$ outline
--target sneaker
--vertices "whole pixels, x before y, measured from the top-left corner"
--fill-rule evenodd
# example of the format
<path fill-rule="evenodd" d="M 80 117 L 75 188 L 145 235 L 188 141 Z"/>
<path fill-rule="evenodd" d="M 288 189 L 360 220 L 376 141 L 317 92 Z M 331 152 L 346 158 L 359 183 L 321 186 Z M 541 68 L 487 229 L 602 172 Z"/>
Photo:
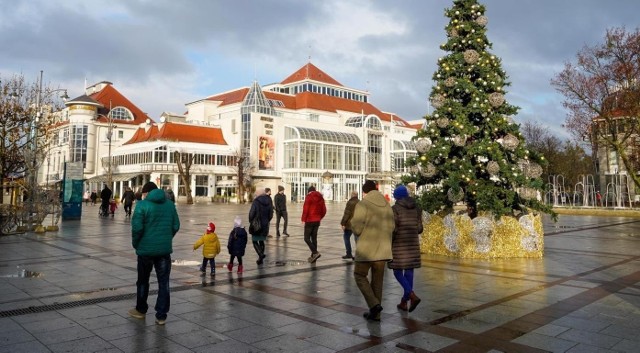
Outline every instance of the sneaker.
<path fill-rule="evenodd" d="M 349 254 L 342 256 L 342 259 L 353 259 L 353 256 Z"/>
<path fill-rule="evenodd" d="M 269 234 L 270 235 L 266 235 L 268 236 L 266 237 L 273 238 L 273 235 Z"/>
<path fill-rule="evenodd" d="M 363 316 L 366 319 L 372 321 L 380 321 L 380 313 L 383 309 L 380 304 L 376 304 L 375 306 L 371 307 L 369 311 L 364 313 Z"/>
<path fill-rule="evenodd" d="M 315 263 L 317 260 L 317 259 L 321 257 L 321 255 L 318 251 L 318 253 L 312 255 L 312 259 L 311 263 Z"/>
<path fill-rule="evenodd" d="M 308 258 L 308 262 L 311 263 L 313 262 L 313 255 Z"/>
<path fill-rule="evenodd" d="M 287 237 L 291 236 L 286 232 L 284 232 L 283 235 Z"/>
<path fill-rule="evenodd" d="M 128 311 L 129 316 L 139 319 L 144 319 L 146 316 L 146 314 L 138 311 L 134 308 Z"/>
<path fill-rule="evenodd" d="M 166 321 L 166 319 L 156 319 L 155 322 L 158 325 L 165 325 Z"/>
<path fill-rule="evenodd" d="M 215 276 L 216 272 L 214 271 L 213 270 L 210 274 L 210 276 Z"/>

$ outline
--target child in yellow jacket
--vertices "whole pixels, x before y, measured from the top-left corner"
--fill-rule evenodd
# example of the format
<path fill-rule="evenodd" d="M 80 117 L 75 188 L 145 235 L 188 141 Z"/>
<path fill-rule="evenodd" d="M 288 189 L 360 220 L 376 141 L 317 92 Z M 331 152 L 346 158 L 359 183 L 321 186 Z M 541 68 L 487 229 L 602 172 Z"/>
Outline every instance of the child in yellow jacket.
<path fill-rule="evenodd" d="M 210 263 L 211 271 L 211 276 L 215 275 L 215 258 L 220 252 L 220 243 L 218 237 L 214 232 L 215 230 L 215 224 L 210 222 L 207 229 L 205 234 L 200 237 L 198 241 L 194 245 L 194 251 L 201 246 L 204 245 L 203 250 L 203 261 L 200 270 L 204 275 L 206 272 L 207 261 Z"/>

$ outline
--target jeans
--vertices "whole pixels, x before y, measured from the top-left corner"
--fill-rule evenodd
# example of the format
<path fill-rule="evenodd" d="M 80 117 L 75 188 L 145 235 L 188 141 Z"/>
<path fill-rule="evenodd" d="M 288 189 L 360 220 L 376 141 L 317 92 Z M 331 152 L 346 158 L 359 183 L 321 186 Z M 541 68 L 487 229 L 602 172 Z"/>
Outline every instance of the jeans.
<path fill-rule="evenodd" d="M 321 222 L 306 222 L 304 226 L 304 241 L 308 246 L 313 255 L 314 254 L 318 253 L 317 246 L 317 238 L 318 230 Z"/>
<path fill-rule="evenodd" d="M 351 240 L 351 235 L 353 234 L 352 230 L 346 229 L 344 229 L 343 237 L 347 256 L 352 256 L 353 252 L 352 253 Z"/>
<path fill-rule="evenodd" d="M 409 300 L 410 293 L 413 291 L 413 285 L 414 269 L 394 269 L 393 272 L 395 277 L 402 287 L 404 292 L 402 299 L 406 301 Z"/>
<path fill-rule="evenodd" d="M 133 203 L 125 203 L 124 206 L 124 210 L 126 215 L 130 215 L 131 214 L 132 204 Z"/>
<path fill-rule="evenodd" d="M 211 273 L 215 273 L 215 258 L 209 258 L 203 257 L 202 265 L 200 269 L 201 272 L 206 272 L 207 263 L 209 263 L 211 268 Z"/>
<path fill-rule="evenodd" d="M 369 261 L 365 262 L 356 262 L 354 269 L 354 276 L 356 284 L 361 292 L 369 308 L 381 303 L 382 299 L 382 292 L 385 268 L 387 261 Z M 369 271 L 371 271 L 371 282 L 367 279 Z"/>
<path fill-rule="evenodd" d="M 136 283 L 137 289 L 137 297 L 136 310 L 141 313 L 146 313 L 148 309 L 147 299 L 149 294 L 149 280 L 152 269 L 155 268 L 158 284 L 158 294 L 155 306 L 156 318 L 160 320 L 165 320 L 170 307 L 170 292 L 169 281 L 171 269 L 171 256 L 168 254 L 160 256 L 138 256 L 137 268 L 138 278 Z"/>
<path fill-rule="evenodd" d="M 288 234 L 287 230 L 288 222 L 288 215 L 286 211 L 284 211 L 280 213 L 276 212 L 276 226 L 277 236 L 280 236 L 280 228 L 279 230 L 280 219 L 282 218 L 284 219 L 283 230 L 283 234 Z"/>

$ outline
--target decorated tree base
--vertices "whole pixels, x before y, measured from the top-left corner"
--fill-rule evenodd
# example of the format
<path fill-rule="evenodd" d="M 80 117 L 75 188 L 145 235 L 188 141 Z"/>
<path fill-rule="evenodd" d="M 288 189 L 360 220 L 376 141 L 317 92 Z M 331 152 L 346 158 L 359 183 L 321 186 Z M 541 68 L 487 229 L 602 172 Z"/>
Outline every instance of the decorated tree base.
<path fill-rule="evenodd" d="M 497 221 L 492 217 L 479 216 L 473 219 L 466 215 L 459 215 L 453 213 L 444 215 L 440 214 L 427 216 L 424 220 L 424 230 L 421 240 L 421 252 L 463 258 L 516 258 L 520 257 L 535 258 L 542 258 L 544 249 L 542 220 L 540 214 L 535 215 L 531 214 L 524 215 L 519 218 L 504 216 Z"/>

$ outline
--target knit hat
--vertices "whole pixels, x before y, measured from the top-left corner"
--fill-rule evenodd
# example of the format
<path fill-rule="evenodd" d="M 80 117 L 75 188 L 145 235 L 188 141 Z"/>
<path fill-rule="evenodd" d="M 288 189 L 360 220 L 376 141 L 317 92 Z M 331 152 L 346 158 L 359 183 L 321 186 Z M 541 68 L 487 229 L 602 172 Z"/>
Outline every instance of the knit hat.
<path fill-rule="evenodd" d="M 153 182 L 147 182 L 143 187 L 141 192 L 144 194 L 144 193 L 148 193 L 153 190 L 156 189 L 158 189 L 157 185 Z"/>
<path fill-rule="evenodd" d="M 236 216 L 234 220 L 234 227 L 241 227 L 242 225 L 242 220 L 240 216 Z"/>
<path fill-rule="evenodd" d="M 281 192 L 279 191 L 283 191 L 286 189 L 284 187 L 280 185 L 279 187 L 278 185 L 278 191 Z"/>
<path fill-rule="evenodd" d="M 362 190 L 364 193 L 368 193 L 373 190 L 376 190 L 377 188 L 377 187 L 376 183 L 372 180 L 366 180 L 364 184 L 363 185 Z"/>
<path fill-rule="evenodd" d="M 309 187 L 307 191 L 309 193 L 315 191 L 316 191 L 315 185 L 314 187 L 313 185 Z"/>
<path fill-rule="evenodd" d="M 208 232 L 206 233 L 213 233 L 215 231 L 215 227 L 214 223 L 210 222 L 208 226 L 206 231 Z"/>
<path fill-rule="evenodd" d="M 406 186 L 402 185 L 398 185 L 393 192 L 393 195 L 396 200 L 399 200 L 405 198 L 409 196 L 408 190 L 407 190 Z"/>

